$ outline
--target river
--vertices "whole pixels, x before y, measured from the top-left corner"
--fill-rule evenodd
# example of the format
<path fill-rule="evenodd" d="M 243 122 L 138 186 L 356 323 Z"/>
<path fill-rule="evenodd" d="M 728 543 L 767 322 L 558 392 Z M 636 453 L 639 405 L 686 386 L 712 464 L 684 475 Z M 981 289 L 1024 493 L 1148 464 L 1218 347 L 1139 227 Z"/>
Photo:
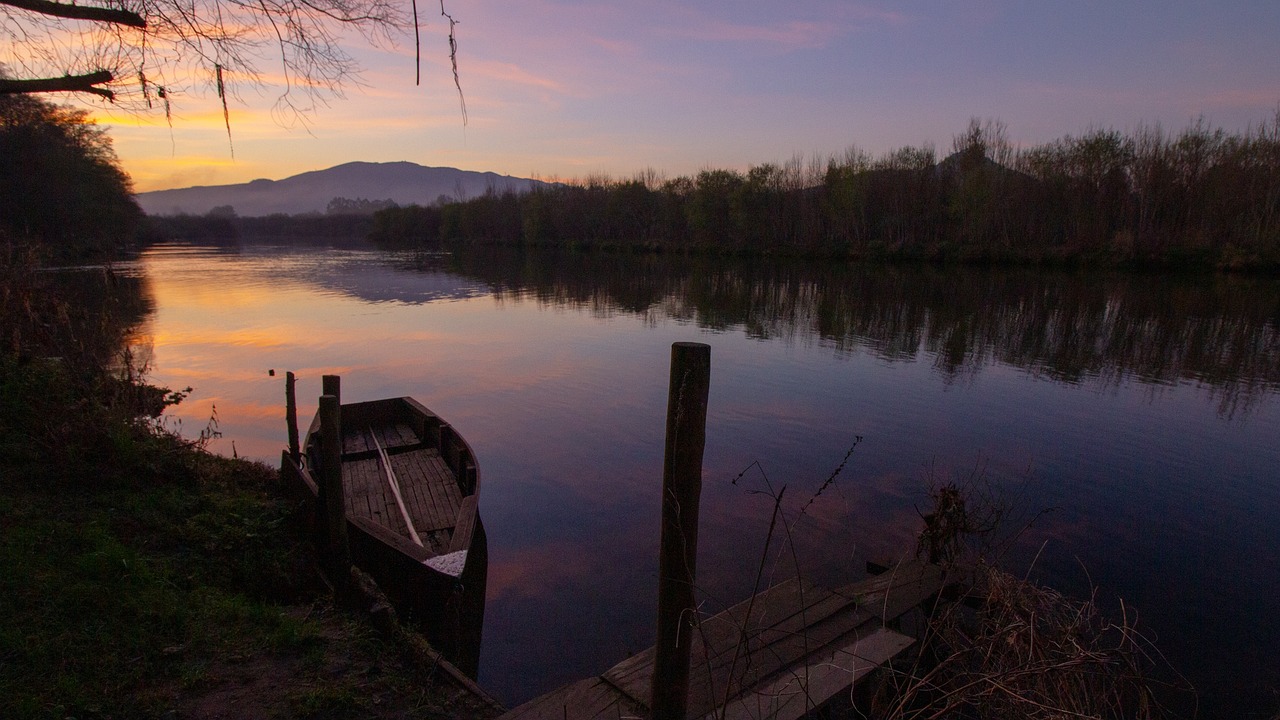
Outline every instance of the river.
<path fill-rule="evenodd" d="M 1096 587 L 1108 608 L 1121 596 L 1149 637 L 1199 690 L 1202 715 L 1245 717 L 1280 707 L 1280 624 L 1273 621 L 1280 574 L 1280 280 L 1255 278 L 1179 277 L 1032 270 L 873 266 L 635 256 L 468 251 L 449 255 L 262 244 L 224 248 L 159 245 L 121 269 L 142 280 L 155 305 L 132 341 L 157 383 L 194 390 L 168 421 L 194 437 L 217 412 L 216 451 L 276 463 L 285 440 L 283 374 L 297 372 L 304 422 L 313 414 L 322 374 L 342 374 L 344 400 L 414 395 L 454 425 L 474 447 L 482 472 L 481 512 L 488 532 L 490 564 L 479 682 L 511 705 L 594 673 L 653 643 L 659 501 L 668 362 L 671 342 L 690 340 L 712 345 L 712 369 L 698 570 L 708 613 L 747 596 L 761 557 L 775 494 L 785 485 L 788 548 L 766 553 L 769 576 L 803 575 L 825 585 L 856 580 L 866 559 L 885 560 L 911 553 L 930 485 L 954 480 L 1010 510 L 989 545 L 1007 567 L 1078 595 Z M 814 495 L 848 454 L 848 464 L 820 495 Z"/>

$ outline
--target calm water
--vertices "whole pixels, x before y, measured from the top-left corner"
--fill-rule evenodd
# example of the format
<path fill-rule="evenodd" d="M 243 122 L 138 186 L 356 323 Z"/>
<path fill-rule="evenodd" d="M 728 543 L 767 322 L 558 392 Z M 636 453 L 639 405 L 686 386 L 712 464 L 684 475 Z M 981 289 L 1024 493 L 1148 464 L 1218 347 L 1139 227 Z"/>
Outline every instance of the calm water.
<path fill-rule="evenodd" d="M 157 247 L 133 265 L 156 306 L 136 337 L 160 383 L 195 389 L 174 420 L 194 435 L 215 411 L 224 435 L 214 449 L 276 463 L 284 441 L 283 370 L 298 373 L 305 419 L 312 415 L 322 373 L 340 373 L 346 400 L 413 394 L 449 420 L 474 446 L 483 472 L 482 508 L 491 556 L 480 680 L 510 705 L 599 671 L 652 642 L 663 424 L 670 343 L 683 339 L 710 343 L 713 362 L 698 577 L 710 612 L 747 595 L 763 546 L 773 501 L 759 490 L 786 487 L 792 540 L 803 574 L 823 584 L 855 580 L 864 561 L 909 553 L 930 481 L 973 478 L 1016 507 L 1009 529 L 1036 520 L 1008 544 L 1006 563 L 1068 590 L 1084 593 L 1091 582 L 1140 611 L 1140 625 L 1199 688 L 1204 715 L 1280 707 L 1280 624 L 1273 622 L 1280 575 L 1280 281 L 1184 279 L 1035 272 L 793 266 L 649 258 L 496 254 L 418 257 L 358 249 L 311 249 L 259 246 L 233 250 Z M 836 482 L 799 516 L 799 511 L 859 437 L 863 438 Z M 773 577 L 795 574 L 791 552 L 768 553 Z"/>

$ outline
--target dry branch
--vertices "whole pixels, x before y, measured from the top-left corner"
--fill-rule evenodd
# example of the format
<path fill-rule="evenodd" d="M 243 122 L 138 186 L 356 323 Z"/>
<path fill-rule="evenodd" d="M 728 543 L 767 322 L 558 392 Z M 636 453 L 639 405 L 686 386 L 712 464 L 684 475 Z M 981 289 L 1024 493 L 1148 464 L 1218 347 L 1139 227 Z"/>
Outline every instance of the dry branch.
<path fill-rule="evenodd" d="M 103 70 L 80 75 L 71 75 L 55 78 L 29 79 L 12 79 L 0 78 L 0 95 L 9 94 L 43 93 L 52 92 L 89 92 L 109 99 L 114 99 L 114 92 L 98 86 L 113 81 L 113 75 L 110 71 Z"/>
<path fill-rule="evenodd" d="M 0 0 L 0 5 L 5 5 L 49 16 L 71 19 L 77 19 L 108 23 L 138 28 L 146 28 L 147 24 L 144 18 L 136 13 L 128 10 L 87 5 L 76 5 L 53 2 L 49 0 Z"/>

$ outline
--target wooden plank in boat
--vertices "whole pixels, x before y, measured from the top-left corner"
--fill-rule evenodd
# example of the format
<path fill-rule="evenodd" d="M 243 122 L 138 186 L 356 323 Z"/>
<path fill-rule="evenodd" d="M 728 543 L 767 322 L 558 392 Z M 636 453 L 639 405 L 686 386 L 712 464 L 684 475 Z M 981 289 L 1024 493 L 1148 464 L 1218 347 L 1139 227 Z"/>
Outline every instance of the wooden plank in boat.
<path fill-rule="evenodd" d="M 417 456 L 419 452 L 415 451 L 396 455 L 391 458 L 398 476 L 404 478 L 401 488 L 407 502 L 411 507 L 411 513 L 420 533 L 432 531 L 435 520 L 432 513 L 428 483 L 423 475 L 423 470 Z"/>
<path fill-rule="evenodd" d="M 471 538 L 474 531 L 475 522 L 477 517 L 476 506 L 476 495 L 471 495 L 462 498 L 458 512 L 458 517 L 456 521 L 448 551 L 453 552 L 469 549 Z"/>
<path fill-rule="evenodd" d="M 354 516 L 373 518 L 374 505 L 370 495 L 376 492 L 370 483 L 371 461 L 365 461 L 348 462 L 343 464 L 344 488 L 348 511 Z"/>
<path fill-rule="evenodd" d="M 455 524 L 458 508 L 461 501 L 461 494 L 454 477 L 438 454 L 425 451 L 418 451 L 411 454 L 418 466 L 422 481 L 428 507 L 429 525 L 431 530 L 450 528 Z"/>
<path fill-rule="evenodd" d="M 344 428 L 343 437 L 343 454 L 351 454 L 364 452 L 370 449 L 368 442 L 365 436 L 365 428 Z"/>

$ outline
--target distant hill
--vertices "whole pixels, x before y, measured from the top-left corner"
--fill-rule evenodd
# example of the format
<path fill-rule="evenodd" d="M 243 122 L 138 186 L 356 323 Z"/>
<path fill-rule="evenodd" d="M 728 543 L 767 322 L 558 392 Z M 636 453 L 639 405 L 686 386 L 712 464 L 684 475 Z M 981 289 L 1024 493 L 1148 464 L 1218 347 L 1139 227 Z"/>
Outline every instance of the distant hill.
<path fill-rule="evenodd" d="M 149 215 L 205 214 L 215 207 L 230 206 L 241 217 L 322 212 L 334 198 L 381 200 L 389 199 L 400 205 L 429 205 L 443 195 L 461 201 L 481 195 L 489 189 L 523 192 L 544 183 L 540 181 L 482 172 L 468 171 L 445 167 L 428 167 L 409 162 L 372 163 L 366 162 L 351 162 L 324 170 L 308 172 L 279 180 L 260 179 L 240 184 L 196 187 L 139 193 L 136 200 Z"/>

